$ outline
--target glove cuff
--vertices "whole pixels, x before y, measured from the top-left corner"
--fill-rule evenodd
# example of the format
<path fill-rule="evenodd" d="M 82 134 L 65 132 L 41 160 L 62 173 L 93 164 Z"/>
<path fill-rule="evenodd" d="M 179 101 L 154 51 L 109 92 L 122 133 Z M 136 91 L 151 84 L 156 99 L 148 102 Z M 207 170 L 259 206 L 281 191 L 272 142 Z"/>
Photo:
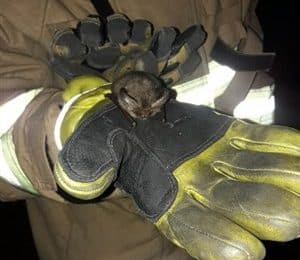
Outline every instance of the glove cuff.
<path fill-rule="evenodd" d="M 63 122 L 65 117 L 69 110 L 71 106 L 81 95 L 82 94 L 77 94 L 66 103 L 65 104 L 62 109 L 58 116 L 55 124 L 54 133 L 55 143 L 59 151 L 60 149 L 61 151 L 63 144 L 62 145 L 61 131 Z"/>

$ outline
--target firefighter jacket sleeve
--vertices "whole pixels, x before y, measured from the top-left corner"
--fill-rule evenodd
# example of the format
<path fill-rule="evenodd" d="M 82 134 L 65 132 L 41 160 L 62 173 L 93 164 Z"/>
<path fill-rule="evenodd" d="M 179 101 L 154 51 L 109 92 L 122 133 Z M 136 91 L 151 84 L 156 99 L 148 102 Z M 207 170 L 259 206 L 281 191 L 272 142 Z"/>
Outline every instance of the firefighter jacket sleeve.
<path fill-rule="evenodd" d="M 217 113 L 210 108 L 183 103 L 173 100 L 166 105 L 166 117 L 161 113 L 146 120 L 138 120 L 136 126 L 122 113 L 116 105 L 103 99 L 85 115 L 72 135 L 68 138 L 59 154 L 59 159 L 56 165 L 56 178 L 59 185 L 72 195 L 82 199 L 91 199 L 101 195 L 101 188 L 113 183 L 131 195 L 143 216 L 150 221 L 169 239 L 178 246 L 184 248 L 192 256 L 198 259 L 263 259 L 266 250 L 260 240 L 288 241 L 299 236 L 300 204 L 299 192 L 300 182 L 299 176 L 300 166 L 299 147 L 300 135 L 298 131 L 284 127 L 252 124 Z M 88 191 L 83 189 L 84 193 L 73 191 L 82 185 L 94 187 Z"/>
<path fill-rule="evenodd" d="M 57 187 L 53 176 L 52 163 L 58 154 L 54 143 L 53 132 L 56 118 L 63 103 L 61 96 L 65 85 L 64 81 L 55 75 L 49 67 L 48 54 L 49 44 L 51 36 L 58 28 L 65 27 L 82 19 L 88 15 L 96 12 L 89 1 L 65 1 L 61 0 L 47 1 L 37 1 L 33 0 L 28 2 L 12 1 L 1 1 L 0 7 L 0 128 L 0 199 L 4 201 L 22 199 L 34 196 L 43 196 L 61 201 L 63 200 L 57 193 Z"/>

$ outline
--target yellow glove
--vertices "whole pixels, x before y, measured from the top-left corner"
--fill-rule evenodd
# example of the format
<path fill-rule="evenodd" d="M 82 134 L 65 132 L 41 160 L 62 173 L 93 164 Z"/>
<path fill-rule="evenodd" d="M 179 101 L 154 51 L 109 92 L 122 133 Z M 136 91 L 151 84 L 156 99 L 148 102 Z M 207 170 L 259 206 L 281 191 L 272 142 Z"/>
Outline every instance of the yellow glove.
<path fill-rule="evenodd" d="M 284 127 L 249 124 L 218 113 L 207 107 L 181 103 L 173 100 L 166 104 L 166 117 L 160 114 L 146 120 L 137 121 L 137 126 L 133 126 L 114 104 L 101 98 L 98 104 L 89 108 L 74 131 L 67 139 L 59 156 L 59 161 L 56 165 L 56 178 L 59 185 L 73 196 L 83 199 L 92 199 L 98 197 L 111 182 L 131 194 L 144 217 L 153 222 L 162 233 L 175 244 L 187 250 L 190 255 L 198 259 L 262 259 L 266 253 L 261 240 L 287 241 L 300 236 L 300 134 L 295 130 Z"/>
<path fill-rule="evenodd" d="M 234 121 L 223 136 L 216 142 L 201 152 L 188 159 L 174 169 L 173 174 L 178 185 L 178 189 L 174 200 L 168 209 L 155 221 L 155 225 L 172 241 L 179 246 L 184 248 L 193 256 L 198 259 L 262 259 L 266 253 L 263 244 L 257 239 L 279 241 L 288 241 L 300 236 L 300 135 L 297 131 L 283 127 L 254 125 L 239 121 Z"/>

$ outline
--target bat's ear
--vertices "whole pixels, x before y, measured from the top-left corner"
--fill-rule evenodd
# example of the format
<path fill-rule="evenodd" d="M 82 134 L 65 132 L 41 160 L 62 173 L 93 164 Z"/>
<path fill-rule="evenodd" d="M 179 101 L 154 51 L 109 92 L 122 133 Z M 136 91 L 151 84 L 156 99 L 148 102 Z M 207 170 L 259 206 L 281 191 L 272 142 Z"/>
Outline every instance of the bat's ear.
<path fill-rule="evenodd" d="M 167 89 L 165 89 L 162 96 L 150 106 L 153 108 L 155 108 L 163 106 L 170 98 L 170 94 L 171 94 L 169 90 Z"/>
<path fill-rule="evenodd" d="M 137 101 L 132 97 L 128 95 L 127 91 L 125 90 L 127 89 L 121 88 L 119 93 L 120 97 L 120 98 L 124 104 L 128 105 L 130 107 L 137 107 L 138 105 Z"/>

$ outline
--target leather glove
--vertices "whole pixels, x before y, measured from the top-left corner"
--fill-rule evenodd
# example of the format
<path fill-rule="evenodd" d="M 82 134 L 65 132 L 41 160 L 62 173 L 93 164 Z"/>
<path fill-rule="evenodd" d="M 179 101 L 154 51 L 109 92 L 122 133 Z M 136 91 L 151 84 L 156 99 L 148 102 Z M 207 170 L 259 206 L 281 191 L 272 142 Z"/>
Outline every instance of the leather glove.
<path fill-rule="evenodd" d="M 128 71 L 139 70 L 145 71 L 161 77 L 169 86 L 189 75 L 194 71 L 201 62 L 201 59 L 197 51 L 202 46 L 206 39 L 206 33 L 201 25 L 193 25 L 181 33 L 176 29 L 172 27 L 163 27 L 155 31 L 152 25 L 149 21 L 141 19 L 131 21 L 122 14 L 113 14 L 105 20 L 97 16 L 90 16 L 79 22 L 75 28 L 66 28 L 55 33 L 50 44 L 50 62 L 54 70 L 68 82 L 74 77 L 82 75 L 90 75 L 101 76 L 111 81 L 119 77 Z"/>
<path fill-rule="evenodd" d="M 187 250 L 190 255 L 198 259 L 263 259 L 265 250 L 261 240 L 287 241 L 298 237 L 300 233 L 300 146 L 300 134 L 295 130 L 278 126 L 265 126 L 247 123 L 218 113 L 209 108 L 171 101 L 166 105 L 166 122 L 162 120 L 165 116 L 160 113 L 149 119 L 138 121 L 135 128 L 116 105 L 103 99 L 87 112 L 73 133 L 66 141 L 59 155 L 59 161 L 56 165 L 56 176 L 58 184 L 72 195 L 82 199 L 91 199 L 100 195 L 111 183 L 131 194 L 143 216 L 155 224 L 160 231 L 175 244 Z M 79 183 L 89 187 L 84 194 L 77 192 L 75 184 Z"/>
<path fill-rule="evenodd" d="M 57 120 L 55 127 L 55 137 L 57 146 L 60 151 L 66 141 L 74 132 L 81 121 L 90 113 L 96 104 L 101 104 L 105 105 L 108 102 L 105 97 L 107 94 L 111 93 L 110 85 L 107 81 L 100 77 L 92 76 L 78 76 L 69 82 L 63 94 L 63 99 L 65 104 Z M 104 173 L 93 181 L 88 183 L 86 183 L 80 179 L 71 179 L 67 177 L 61 168 L 60 164 L 56 162 L 54 174 L 57 182 L 62 189 L 64 191 L 76 198 L 88 200 L 99 196 L 109 187 L 115 176 L 111 171 Z"/>

